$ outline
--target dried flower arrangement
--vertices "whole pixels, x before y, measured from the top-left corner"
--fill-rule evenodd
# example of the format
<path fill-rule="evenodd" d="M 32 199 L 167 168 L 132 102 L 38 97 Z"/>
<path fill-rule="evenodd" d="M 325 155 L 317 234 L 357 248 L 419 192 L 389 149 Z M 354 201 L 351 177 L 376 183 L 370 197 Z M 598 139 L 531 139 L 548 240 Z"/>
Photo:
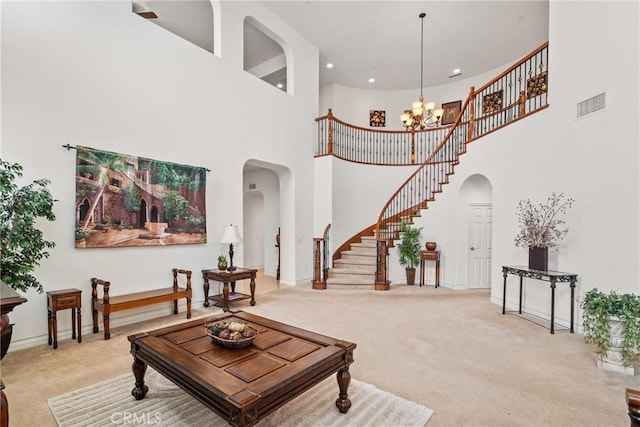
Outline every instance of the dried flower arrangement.
<path fill-rule="evenodd" d="M 547 200 L 546 204 L 539 204 L 536 208 L 529 199 L 525 200 L 521 200 L 518 204 L 517 212 L 518 222 L 520 227 L 520 231 L 514 240 L 517 247 L 527 247 L 531 248 L 535 247 L 544 248 L 555 246 L 557 241 L 563 238 L 567 231 L 559 228 L 565 221 L 556 217 L 560 214 L 565 214 L 567 210 L 573 205 L 575 199 L 569 198 L 565 199 L 563 193 L 557 194 L 554 192 Z"/>

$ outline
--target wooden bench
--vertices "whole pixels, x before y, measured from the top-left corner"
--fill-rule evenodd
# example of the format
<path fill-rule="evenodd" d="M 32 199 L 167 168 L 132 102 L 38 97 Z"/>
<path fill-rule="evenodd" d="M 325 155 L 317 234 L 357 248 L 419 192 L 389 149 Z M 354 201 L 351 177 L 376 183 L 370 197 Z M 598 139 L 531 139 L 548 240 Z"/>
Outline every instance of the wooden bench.
<path fill-rule="evenodd" d="M 174 301 L 174 307 L 173 314 L 178 314 L 178 300 L 181 298 L 186 298 L 187 304 L 187 319 L 191 319 L 191 300 L 192 296 L 191 279 L 191 270 L 184 270 L 172 268 L 173 278 L 173 286 L 171 287 L 140 292 L 110 297 L 109 293 L 111 285 L 109 281 L 95 278 L 91 278 L 92 294 L 93 333 L 99 332 L 98 323 L 98 311 L 102 312 L 103 316 L 104 332 L 104 336 L 105 340 L 110 339 L 109 319 L 110 313 L 165 302 Z M 178 287 L 178 274 L 186 274 L 186 288 Z M 97 289 L 98 285 L 103 286 L 103 294 L 102 298 L 98 298 L 98 293 Z"/>

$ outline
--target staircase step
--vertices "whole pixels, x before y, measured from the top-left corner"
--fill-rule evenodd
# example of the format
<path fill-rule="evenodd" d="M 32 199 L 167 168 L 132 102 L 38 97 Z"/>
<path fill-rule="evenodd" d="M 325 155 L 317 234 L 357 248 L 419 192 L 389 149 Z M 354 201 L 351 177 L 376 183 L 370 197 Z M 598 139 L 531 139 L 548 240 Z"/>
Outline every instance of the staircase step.
<path fill-rule="evenodd" d="M 327 276 L 331 278 L 336 277 L 354 277 L 361 276 L 364 278 L 368 276 L 375 276 L 375 266 L 366 266 L 354 267 L 348 266 L 350 267 L 335 267 L 329 270 L 329 275 Z"/>
<path fill-rule="evenodd" d="M 375 260 L 376 256 L 376 252 L 370 253 L 366 252 L 350 251 L 343 251 L 342 254 L 342 258 L 345 259 L 355 259 L 372 258 Z"/>
<path fill-rule="evenodd" d="M 373 278 L 372 280 L 353 278 L 333 278 L 329 277 L 327 280 L 327 288 L 330 289 L 362 288 L 363 289 L 373 289 L 375 280 Z"/>
<path fill-rule="evenodd" d="M 376 267 L 375 263 L 368 264 L 358 263 L 348 263 L 343 260 L 336 260 L 333 267 L 329 270 L 339 272 L 351 274 L 370 274 L 375 272 Z"/>
<path fill-rule="evenodd" d="M 333 261 L 334 266 L 340 261 L 345 264 L 359 264 L 376 265 L 376 256 L 352 255 L 347 254 L 347 255 L 343 254 L 341 259 Z"/>

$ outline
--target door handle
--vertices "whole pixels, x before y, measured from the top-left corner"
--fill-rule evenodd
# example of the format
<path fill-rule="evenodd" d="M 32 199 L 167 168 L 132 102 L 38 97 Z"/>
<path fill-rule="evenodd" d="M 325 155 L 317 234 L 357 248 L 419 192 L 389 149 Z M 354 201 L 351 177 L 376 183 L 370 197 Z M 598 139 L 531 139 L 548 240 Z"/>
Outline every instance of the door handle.
<path fill-rule="evenodd" d="M 472 246 L 471 248 L 470 246 L 470 250 L 473 251 L 476 249 Z"/>

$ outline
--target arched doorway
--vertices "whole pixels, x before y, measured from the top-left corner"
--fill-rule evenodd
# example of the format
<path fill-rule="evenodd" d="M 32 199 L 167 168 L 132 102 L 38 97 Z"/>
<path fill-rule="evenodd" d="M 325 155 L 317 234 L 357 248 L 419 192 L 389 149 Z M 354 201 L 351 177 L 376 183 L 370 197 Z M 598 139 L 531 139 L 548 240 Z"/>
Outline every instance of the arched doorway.
<path fill-rule="evenodd" d="M 151 208 L 150 217 L 150 222 L 154 222 L 155 223 L 160 222 L 159 219 L 159 212 L 157 207 L 156 206 L 152 206 Z"/>
<path fill-rule="evenodd" d="M 464 259 L 466 259 L 466 281 L 468 289 L 491 288 L 492 239 L 492 187 L 489 181 L 484 175 L 475 174 L 468 177 L 460 187 L 459 196 L 459 209 L 467 214 L 460 216 L 460 220 L 465 222 L 460 224 L 460 230 L 466 230 L 466 237 L 461 245 L 464 251 Z"/>
<path fill-rule="evenodd" d="M 286 174 L 288 170 L 282 166 L 255 160 L 248 160 L 243 169 L 243 186 L 246 190 L 243 195 L 243 262 L 245 266 L 263 269 L 265 275 L 276 277 L 278 266 L 278 247 L 276 247 L 276 237 L 280 226 L 284 235 L 290 228 L 281 223 L 281 198 L 282 174 Z"/>

